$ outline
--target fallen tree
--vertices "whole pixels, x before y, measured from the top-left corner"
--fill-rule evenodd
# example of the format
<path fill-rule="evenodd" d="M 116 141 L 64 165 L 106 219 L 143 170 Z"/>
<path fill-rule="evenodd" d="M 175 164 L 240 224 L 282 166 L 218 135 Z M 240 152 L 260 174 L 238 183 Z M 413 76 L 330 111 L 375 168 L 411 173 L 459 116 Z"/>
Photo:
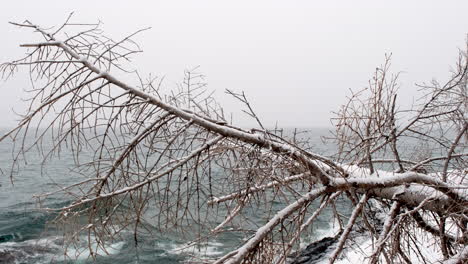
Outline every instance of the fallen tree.
<path fill-rule="evenodd" d="M 237 248 L 219 259 L 203 261 L 218 263 L 284 263 L 291 252 L 297 249 L 308 228 L 326 207 L 335 208 L 333 217 L 340 227 L 338 244 L 330 255 L 330 264 L 338 260 L 351 240 L 350 232 L 359 226 L 372 236 L 373 246 L 366 259 L 371 263 L 396 263 L 427 259 L 416 236 L 431 237 L 439 260 L 460 264 L 466 254 L 468 241 L 467 129 L 468 125 L 467 53 L 462 50 L 451 79 L 442 85 L 436 82 L 420 87 L 426 95 L 412 110 L 399 110 L 397 101 L 398 75 L 390 75 L 390 57 L 376 71 L 367 89 L 353 94 L 337 113 L 333 121 L 337 130 L 330 139 L 337 145 L 337 155 L 325 157 L 315 153 L 296 133 L 286 136 L 264 127 L 243 93 L 228 92 L 247 107 L 246 112 L 258 122 L 258 128 L 248 130 L 237 127 L 227 121 L 221 108 L 206 90 L 201 75 L 194 71 L 186 71 L 184 82 L 169 94 L 162 94 L 160 79 L 145 80 L 135 73 L 139 81 L 135 86 L 118 75 L 130 74 L 124 65 L 141 48 L 131 39 L 136 33 L 117 41 L 104 36 L 97 24 L 73 24 L 69 19 L 56 30 L 46 30 L 28 21 L 12 24 L 19 27 L 34 30 L 43 40 L 20 45 L 28 49 L 26 57 L 0 66 L 4 78 L 10 77 L 21 67 L 27 68 L 35 85 L 31 90 L 30 106 L 15 129 L 2 136 L 0 140 L 15 139 L 14 167 L 28 151 L 37 147 L 46 160 L 66 148 L 72 152 L 81 181 L 61 187 L 55 192 L 38 195 L 39 200 L 58 194 L 67 196 L 73 202 L 61 208 L 44 208 L 58 213 L 56 222 L 63 225 L 71 247 L 79 234 L 88 233 L 88 244 L 93 256 L 124 230 L 132 230 L 136 243 L 141 230 L 148 230 L 148 223 L 160 230 L 196 229 L 198 234 L 193 243 L 215 238 L 224 232 L 240 232 L 248 239 Z M 247 232 L 249 221 L 243 212 L 252 207 L 266 209 L 268 218 L 253 233 Z M 376 227 L 370 220 L 376 205 L 389 213 L 382 227 Z M 348 200 L 353 207 L 350 215 L 346 216 L 336 210 L 337 198 Z M 54 144 L 50 147 L 42 145 L 46 138 L 52 138 Z M 283 208 L 276 211 L 272 205 L 275 201 L 284 204 Z M 31 143 L 26 140 L 32 136 L 36 139 Z"/>

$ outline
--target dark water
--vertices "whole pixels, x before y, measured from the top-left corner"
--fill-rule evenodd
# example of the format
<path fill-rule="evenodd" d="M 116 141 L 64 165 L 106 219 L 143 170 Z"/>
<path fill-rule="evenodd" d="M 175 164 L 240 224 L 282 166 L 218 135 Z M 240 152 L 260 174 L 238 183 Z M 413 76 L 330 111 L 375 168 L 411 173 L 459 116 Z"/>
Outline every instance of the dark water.
<path fill-rule="evenodd" d="M 86 243 L 86 238 L 79 242 L 77 248 L 68 249 L 66 254 L 75 260 L 65 260 L 64 255 L 64 241 L 61 231 L 48 222 L 54 219 L 54 215 L 40 210 L 36 200 L 33 195 L 53 190 L 59 186 L 74 182 L 73 175 L 70 170 L 73 166 L 73 161 L 70 155 L 65 152 L 61 154 L 60 159 L 55 159 L 49 162 L 45 168 L 41 166 L 41 158 L 33 152 L 27 156 L 27 165 L 21 167 L 15 175 L 12 183 L 7 174 L 10 170 L 12 158 L 12 141 L 0 142 L 0 167 L 4 174 L 0 179 L 0 263 L 128 263 L 183 263 L 190 255 L 214 257 L 220 256 L 234 248 L 243 239 L 237 235 L 224 235 L 199 247 L 187 246 L 185 241 L 176 234 L 167 233 L 141 237 L 137 247 L 129 231 L 128 237 L 124 234 L 119 241 L 114 241 L 107 253 L 99 252 L 103 255 L 94 260 L 90 258 Z M 312 129 L 306 136 L 310 138 L 316 151 L 320 153 L 331 152 L 321 141 L 319 136 L 327 134 L 327 129 Z M 326 216 L 319 220 L 310 241 L 330 233 L 332 228 L 329 220 Z M 59 196 L 55 196 L 43 201 L 43 206 L 52 207 L 60 207 L 70 202 Z M 277 204 L 275 208 L 281 209 L 284 205 Z M 6 130 L 0 130 L 0 135 L 4 134 Z"/>

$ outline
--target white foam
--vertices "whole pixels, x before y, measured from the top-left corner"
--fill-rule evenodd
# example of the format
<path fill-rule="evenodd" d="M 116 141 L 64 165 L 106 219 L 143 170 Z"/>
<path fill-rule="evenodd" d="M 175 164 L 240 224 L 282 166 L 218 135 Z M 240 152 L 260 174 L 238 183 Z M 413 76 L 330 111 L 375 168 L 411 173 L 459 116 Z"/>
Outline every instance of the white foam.
<path fill-rule="evenodd" d="M 103 256 L 110 255 L 114 255 L 120 252 L 123 247 L 126 243 L 124 241 L 120 241 L 105 247 L 105 250 L 100 246 L 96 243 L 91 243 L 93 244 L 89 247 L 87 245 L 83 245 L 82 247 L 75 248 L 71 248 L 67 249 L 66 255 L 73 259 L 80 260 L 87 260 L 91 258 L 91 252 L 90 247 L 95 255 Z"/>
<path fill-rule="evenodd" d="M 172 243 L 158 243 L 157 245 L 159 249 L 163 249 L 168 253 L 174 255 L 188 255 L 198 257 L 212 257 L 219 256 L 225 253 L 225 252 L 221 250 L 224 246 L 222 243 L 214 241 L 208 241 L 208 242 L 201 244 L 186 243 L 182 244 Z"/>
<path fill-rule="evenodd" d="M 335 218 L 332 226 L 322 227 L 315 230 L 314 231 L 311 236 L 307 236 L 303 238 L 301 238 L 300 244 L 300 248 L 304 249 L 305 248 L 313 242 L 316 241 L 320 240 L 326 237 L 334 237 L 339 231 L 339 224 L 338 222 Z"/>
<path fill-rule="evenodd" d="M 0 244 L 0 252 L 7 253 L 14 258 L 15 263 L 23 263 L 27 262 L 36 263 L 49 263 L 56 255 L 61 250 L 62 246 L 56 243 L 60 241 L 60 237 L 54 237 L 50 237 L 37 239 L 33 239 L 20 242 L 6 242 Z"/>
<path fill-rule="evenodd" d="M 42 262 L 45 263 L 49 263 L 53 260 L 58 260 L 63 259 L 65 254 L 68 258 L 82 262 L 91 258 L 90 249 L 85 243 L 74 248 L 70 246 L 64 253 L 63 238 L 58 236 L 53 236 L 37 239 L 33 239 L 20 242 L 6 242 L 0 244 L 0 252 L 9 252 L 16 257 L 15 261 L 18 261 L 22 263 L 26 260 L 29 262 L 38 263 Z M 107 246 L 105 250 L 100 247 L 94 242 L 91 246 L 95 254 L 102 256 L 118 254 L 126 243 L 124 241 L 120 241 Z M 81 240 L 86 242 L 86 239 Z"/>

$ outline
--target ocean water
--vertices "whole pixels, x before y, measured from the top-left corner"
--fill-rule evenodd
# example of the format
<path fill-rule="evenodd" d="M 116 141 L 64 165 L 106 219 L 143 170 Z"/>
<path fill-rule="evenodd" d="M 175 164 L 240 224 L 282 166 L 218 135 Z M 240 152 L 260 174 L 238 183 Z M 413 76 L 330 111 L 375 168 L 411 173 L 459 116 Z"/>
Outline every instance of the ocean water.
<path fill-rule="evenodd" d="M 41 210 L 34 195 L 54 190 L 59 186 L 74 182 L 74 175 L 70 171 L 73 166 L 73 159 L 67 151 L 63 151 L 60 156 L 47 162 L 45 167 L 41 166 L 42 158 L 33 151 L 26 158 L 27 164 L 19 168 L 12 179 L 8 178 L 13 158 L 12 153 L 13 142 L 8 141 L 0 142 L 0 168 L 4 174 L 0 177 L 0 263 L 150 263 L 183 263 L 189 261 L 191 256 L 217 257 L 229 252 L 240 244 L 243 237 L 233 234 L 226 234 L 196 247 L 187 244 L 187 240 L 175 232 L 153 233 L 147 236 L 143 234 L 136 245 L 131 232 L 126 236 L 124 231 L 120 239 L 112 243 L 106 252 L 97 252 L 102 255 L 93 260 L 90 256 L 85 237 L 78 243 L 76 248 L 66 250 L 68 258 L 65 257 L 63 232 L 50 222 L 54 219 L 54 214 Z M 311 236 L 310 241 L 332 233 L 334 228 L 330 218 L 331 211 L 320 216 Z M 330 154 L 333 150 L 321 141 L 320 137 L 327 134 L 328 129 L 309 129 L 307 136 L 310 140 L 315 151 L 322 154 Z M 42 206 L 51 207 L 59 207 L 70 203 L 64 198 L 57 195 L 42 201 Z M 273 208 L 282 209 L 284 204 L 275 204 Z M 346 211 L 347 204 L 342 204 L 342 209 Z M 7 131 L 2 129 L 0 135 Z"/>

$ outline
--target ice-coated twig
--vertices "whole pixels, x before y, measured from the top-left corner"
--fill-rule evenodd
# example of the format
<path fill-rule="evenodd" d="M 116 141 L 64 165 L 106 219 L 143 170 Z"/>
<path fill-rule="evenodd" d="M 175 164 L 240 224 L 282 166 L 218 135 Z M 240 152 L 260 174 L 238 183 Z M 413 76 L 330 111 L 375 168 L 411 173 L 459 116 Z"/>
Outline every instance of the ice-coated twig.
<path fill-rule="evenodd" d="M 361 198 L 359 202 L 355 207 L 349 220 L 345 228 L 338 241 L 338 245 L 337 245 L 335 250 L 334 250 L 329 258 L 329 259 L 328 263 L 333 264 L 338 257 L 342 251 L 345 243 L 346 243 L 348 237 L 356 221 L 369 197 L 365 193 Z"/>
<path fill-rule="evenodd" d="M 385 243 L 385 241 L 390 230 L 400 209 L 401 205 L 401 203 L 397 201 L 393 202 L 387 217 L 384 223 L 382 230 L 379 235 L 379 237 L 376 243 L 376 246 L 371 256 L 371 264 L 375 264 L 378 260 Z"/>

